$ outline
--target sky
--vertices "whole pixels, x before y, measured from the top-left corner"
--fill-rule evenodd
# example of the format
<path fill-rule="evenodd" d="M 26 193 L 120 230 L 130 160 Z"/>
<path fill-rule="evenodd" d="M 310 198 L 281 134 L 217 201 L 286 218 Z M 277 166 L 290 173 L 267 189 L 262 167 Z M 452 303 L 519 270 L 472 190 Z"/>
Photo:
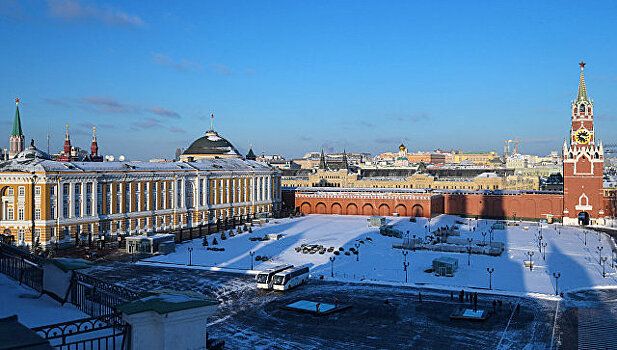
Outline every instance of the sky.
<path fill-rule="evenodd" d="M 288 158 L 299 157 L 310 151 L 382 153 L 395 150 L 403 139 L 410 151 L 441 149 L 502 152 L 505 139 L 552 139 L 519 144 L 522 153 L 544 154 L 560 148 L 569 131 L 570 103 L 575 97 L 580 73 L 578 62 L 584 59 L 587 88 L 594 103 L 597 136 L 606 143 L 617 143 L 617 1 L 507 1 L 190 1 L 0 0 L 0 81 L 0 127 L 7 137 L 0 137 L 0 147 L 6 148 L 15 111 L 14 99 L 19 96 L 22 123 L 27 145 L 31 137 L 42 150 L 47 150 L 46 135 L 50 133 L 50 152 L 57 153 L 63 145 L 65 124 L 69 124 L 73 144 L 89 150 L 92 126 L 96 125 L 100 153 L 136 159 L 172 158 L 176 148 L 186 148 L 209 129 L 211 112 L 215 114 L 214 128 L 245 154 L 252 143 L 255 153 L 281 154 Z"/>

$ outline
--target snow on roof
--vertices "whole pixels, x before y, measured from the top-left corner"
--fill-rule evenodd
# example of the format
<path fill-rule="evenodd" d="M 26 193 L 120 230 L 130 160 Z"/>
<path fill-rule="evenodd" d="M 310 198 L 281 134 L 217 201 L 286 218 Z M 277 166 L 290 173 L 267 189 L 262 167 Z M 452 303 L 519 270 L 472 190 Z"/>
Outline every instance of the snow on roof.
<path fill-rule="evenodd" d="M 64 162 L 40 159 L 36 159 L 20 160 L 15 159 L 0 163 L 0 172 L 100 172 L 153 171 L 180 171 L 184 170 L 223 171 L 227 170 L 266 171 L 274 169 L 266 163 L 249 160 L 235 159 L 202 159 L 192 162 L 143 162 L 139 161 L 117 162 Z"/>
<path fill-rule="evenodd" d="M 476 178 L 496 178 L 500 176 L 494 172 L 485 172 L 476 176 Z"/>

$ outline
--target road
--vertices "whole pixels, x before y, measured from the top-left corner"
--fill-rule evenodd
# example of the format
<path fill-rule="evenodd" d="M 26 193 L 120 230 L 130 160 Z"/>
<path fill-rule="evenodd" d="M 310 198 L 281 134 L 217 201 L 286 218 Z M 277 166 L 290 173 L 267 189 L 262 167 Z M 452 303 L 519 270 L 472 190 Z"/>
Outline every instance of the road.
<path fill-rule="evenodd" d="M 218 272 L 176 268 L 165 268 L 135 265 L 130 263 L 114 262 L 88 269 L 88 274 L 137 290 L 164 288 L 197 291 L 214 297 L 221 302 L 219 309 L 209 320 L 209 336 L 225 339 L 228 348 L 299 349 L 330 349 L 413 348 L 421 349 L 442 348 L 472 349 L 500 347 L 506 349 L 544 349 L 550 346 L 556 302 L 498 296 L 480 295 L 478 307 L 492 310 L 492 300 L 502 300 L 502 307 L 485 322 L 450 321 L 449 316 L 460 305 L 457 294 L 452 301 L 449 292 L 422 291 L 412 288 L 351 284 L 311 280 L 308 284 L 284 293 L 257 290 L 252 277 Z M 300 299 L 331 302 L 335 296 L 341 304 L 351 304 L 351 309 L 326 316 L 315 316 L 279 309 L 284 305 Z M 516 313 L 514 306 L 519 301 L 521 305 L 520 311 Z M 421 292 L 423 296 L 421 304 L 417 295 Z"/>

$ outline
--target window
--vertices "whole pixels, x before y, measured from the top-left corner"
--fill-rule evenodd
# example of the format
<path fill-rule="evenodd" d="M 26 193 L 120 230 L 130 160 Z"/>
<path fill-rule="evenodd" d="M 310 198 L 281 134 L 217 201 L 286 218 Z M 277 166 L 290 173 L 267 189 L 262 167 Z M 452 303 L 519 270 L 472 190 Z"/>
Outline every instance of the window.
<path fill-rule="evenodd" d="M 19 229 L 18 232 L 18 241 L 20 242 L 24 242 L 25 240 L 25 230 L 23 229 Z"/>
<path fill-rule="evenodd" d="M 14 208 L 12 207 L 8 207 L 7 210 L 7 220 L 14 220 Z"/>
<path fill-rule="evenodd" d="M 13 188 L 8 188 L 7 191 L 7 196 L 14 196 L 14 192 Z"/>
<path fill-rule="evenodd" d="M 52 200 L 50 202 L 50 219 L 55 219 L 56 217 L 56 209 L 55 202 L 56 201 Z"/>
<path fill-rule="evenodd" d="M 36 186 L 35 189 L 35 198 L 40 197 L 41 193 L 41 186 Z"/>
<path fill-rule="evenodd" d="M 69 184 L 65 184 L 67 183 L 63 184 L 63 194 L 64 196 L 68 196 L 70 189 L 70 188 Z"/>
<path fill-rule="evenodd" d="M 121 211 L 121 201 L 122 195 L 121 188 L 121 184 L 116 184 L 116 194 L 115 199 L 116 209 L 116 213 L 120 213 Z"/>
<path fill-rule="evenodd" d="M 159 209 L 158 206 L 158 182 L 154 182 L 153 184 L 152 182 L 152 190 L 153 204 L 153 208 L 151 209 L 155 210 Z"/>
<path fill-rule="evenodd" d="M 111 194 L 111 185 L 109 184 L 105 184 L 105 188 L 106 208 L 106 213 L 104 213 L 108 215 L 111 214 L 112 203 L 111 202 L 112 197 Z"/>
<path fill-rule="evenodd" d="M 20 186 L 18 189 L 18 196 L 20 197 L 24 197 L 25 195 L 25 188 L 24 186 Z"/>
<path fill-rule="evenodd" d="M 585 111 L 585 105 L 583 104 L 582 103 L 579 107 L 579 111 L 580 113 L 584 113 Z"/>
<path fill-rule="evenodd" d="M 40 208 L 36 208 L 35 211 L 35 220 L 41 220 L 41 210 Z"/>
<path fill-rule="evenodd" d="M 24 208 L 23 207 L 19 207 L 18 210 L 18 220 L 22 221 L 25 220 L 24 212 Z"/>

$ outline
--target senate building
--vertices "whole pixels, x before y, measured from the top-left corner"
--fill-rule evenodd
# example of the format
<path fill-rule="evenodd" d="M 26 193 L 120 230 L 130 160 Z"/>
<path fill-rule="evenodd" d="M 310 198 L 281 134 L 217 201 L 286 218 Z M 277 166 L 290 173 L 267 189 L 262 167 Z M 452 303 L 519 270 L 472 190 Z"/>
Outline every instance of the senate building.
<path fill-rule="evenodd" d="M 225 139 L 212 129 L 190 146 L 178 162 L 103 162 L 98 153 L 98 143 L 94 133 L 90 155 L 79 158 L 71 144 L 67 125 L 64 150 L 55 159 L 35 147 L 34 141 L 25 149 L 18 104 L 11 136 L 9 159 L 0 164 L 0 196 L 2 203 L 0 210 L 0 229 L 4 237 L 19 245 L 39 245 L 44 248 L 52 244 L 70 245 L 100 237 L 135 234 L 202 225 L 232 218 L 244 217 L 257 214 L 270 215 L 280 210 L 281 198 L 280 172 L 266 164 L 245 158 Z"/>

